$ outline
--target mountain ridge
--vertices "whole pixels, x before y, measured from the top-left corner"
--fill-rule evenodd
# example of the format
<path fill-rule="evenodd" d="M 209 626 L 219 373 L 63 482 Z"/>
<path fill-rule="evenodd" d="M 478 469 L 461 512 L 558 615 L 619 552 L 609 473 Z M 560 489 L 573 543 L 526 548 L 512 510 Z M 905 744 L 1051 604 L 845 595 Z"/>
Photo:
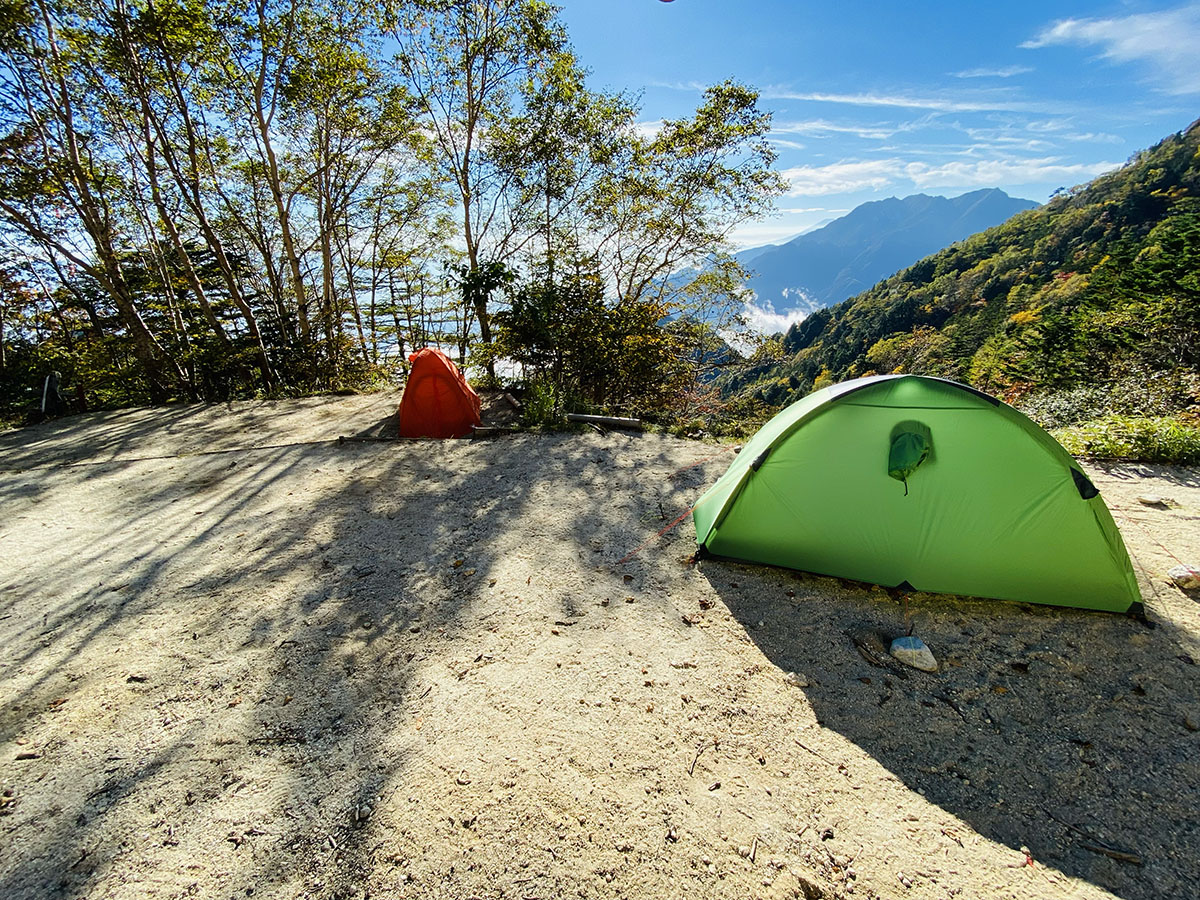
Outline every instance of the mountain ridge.
<path fill-rule="evenodd" d="M 745 249 L 735 257 L 754 273 L 747 283 L 760 303 L 809 312 L 844 300 L 929 254 L 1005 220 L 1019 212 L 1036 207 L 1033 201 L 1011 197 L 999 188 L 985 188 L 952 198 L 921 194 L 870 201 L 819 228 L 801 234 L 779 245 Z M 805 298 L 803 304 L 792 301 L 796 295 Z"/>

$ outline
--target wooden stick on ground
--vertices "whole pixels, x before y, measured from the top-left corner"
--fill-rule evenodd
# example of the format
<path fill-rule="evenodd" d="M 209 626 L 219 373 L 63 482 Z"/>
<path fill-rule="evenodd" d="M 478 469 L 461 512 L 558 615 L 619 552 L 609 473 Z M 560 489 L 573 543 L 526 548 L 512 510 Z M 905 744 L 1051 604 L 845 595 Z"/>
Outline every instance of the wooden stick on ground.
<path fill-rule="evenodd" d="M 1083 849 L 1096 853 L 1101 854 L 1118 861 L 1140 866 L 1143 864 L 1142 858 L 1138 855 L 1088 842 L 1081 842 L 1080 845 Z"/>
<path fill-rule="evenodd" d="M 579 414 L 568 414 L 566 417 L 569 422 L 598 425 L 610 427 L 640 429 L 642 426 L 641 419 Z"/>
<path fill-rule="evenodd" d="M 836 767 L 836 764 L 817 751 L 809 747 L 797 739 L 793 738 L 794 742 L 803 749 L 830 765 Z"/>
<path fill-rule="evenodd" d="M 1079 846 L 1088 851 L 1104 855 L 1115 860 L 1140 866 L 1144 863 L 1141 856 L 1104 845 L 1087 831 L 1064 820 L 1048 810 L 1043 810 L 1050 818 L 1086 840 L 1080 841 Z"/>

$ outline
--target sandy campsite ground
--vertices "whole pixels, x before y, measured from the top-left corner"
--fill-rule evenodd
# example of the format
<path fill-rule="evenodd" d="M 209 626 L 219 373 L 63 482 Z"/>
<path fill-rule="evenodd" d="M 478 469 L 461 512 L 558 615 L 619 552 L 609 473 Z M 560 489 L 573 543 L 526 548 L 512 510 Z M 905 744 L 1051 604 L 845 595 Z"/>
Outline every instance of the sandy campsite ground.
<path fill-rule="evenodd" d="M 1165 583 L 1169 566 L 1200 560 L 1200 478 L 1195 470 L 1090 467 L 1134 555 L 1152 627 L 1122 616 L 924 595 L 911 599 L 912 623 L 943 664 L 929 675 L 889 662 L 881 648 L 904 629 L 903 609 L 880 588 L 713 560 L 688 565 L 695 538 L 689 520 L 655 539 L 729 464 L 731 448 L 646 434 L 508 435 L 472 443 L 336 441 L 378 432 L 398 398 L 379 395 L 91 414 L 0 436 L 0 898 L 373 897 L 1159 898 L 1196 896 L 1200 870 L 1200 603 Z M 1139 504 L 1144 493 L 1170 499 L 1165 509 Z"/>

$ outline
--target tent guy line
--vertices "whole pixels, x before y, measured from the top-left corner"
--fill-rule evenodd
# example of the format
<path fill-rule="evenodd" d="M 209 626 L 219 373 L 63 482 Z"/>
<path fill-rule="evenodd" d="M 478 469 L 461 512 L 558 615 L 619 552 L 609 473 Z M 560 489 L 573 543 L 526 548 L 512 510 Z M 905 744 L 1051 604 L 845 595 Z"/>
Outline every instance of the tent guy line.
<path fill-rule="evenodd" d="M 663 536 L 674 528 L 690 515 L 694 512 L 694 505 L 689 507 L 668 524 L 661 529 L 653 536 L 645 541 L 625 556 L 616 562 L 615 565 L 622 565 L 630 561 L 638 553 L 654 540 Z"/>
<path fill-rule="evenodd" d="M 1111 509 L 1118 514 L 1122 521 L 1135 525 L 1145 534 L 1148 539 L 1179 565 L 1185 565 L 1185 563 L 1175 554 L 1159 541 L 1154 536 L 1145 526 L 1143 522 L 1130 516 L 1128 508 L 1117 506 L 1111 507 Z"/>
<path fill-rule="evenodd" d="M 695 507 L 694 503 L 676 518 L 614 564 L 618 566 L 627 563 L 652 541 L 663 536 L 674 528 L 693 512 Z M 687 471 L 705 464 L 719 457 L 725 452 L 740 452 L 740 446 L 730 446 L 721 449 L 718 453 L 713 454 L 686 466 L 680 468 L 666 476 L 666 480 L 670 480 Z"/>

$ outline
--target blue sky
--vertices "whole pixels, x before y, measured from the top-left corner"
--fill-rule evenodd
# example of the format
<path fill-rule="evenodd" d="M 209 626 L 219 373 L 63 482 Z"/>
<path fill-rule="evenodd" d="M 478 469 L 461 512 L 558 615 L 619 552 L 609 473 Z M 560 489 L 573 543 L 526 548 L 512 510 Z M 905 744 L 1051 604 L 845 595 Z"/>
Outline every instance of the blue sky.
<path fill-rule="evenodd" d="M 774 113 L 772 140 L 791 188 L 774 218 L 742 227 L 734 237 L 739 247 L 778 242 L 869 200 L 920 193 L 952 196 L 982 187 L 1000 187 L 1012 195 L 1044 202 L 1056 188 L 1084 183 L 1200 117 L 1200 3 L 1123 2 L 1101 3 L 1041 2 L 967 3 L 797 2 L 769 0 L 557 0 L 580 60 L 592 71 L 592 87 L 641 92 L 644 123 L 688 114 L 698 104 L 702 87 L 731 77 L 760 89 L 762 106 Z"/>

